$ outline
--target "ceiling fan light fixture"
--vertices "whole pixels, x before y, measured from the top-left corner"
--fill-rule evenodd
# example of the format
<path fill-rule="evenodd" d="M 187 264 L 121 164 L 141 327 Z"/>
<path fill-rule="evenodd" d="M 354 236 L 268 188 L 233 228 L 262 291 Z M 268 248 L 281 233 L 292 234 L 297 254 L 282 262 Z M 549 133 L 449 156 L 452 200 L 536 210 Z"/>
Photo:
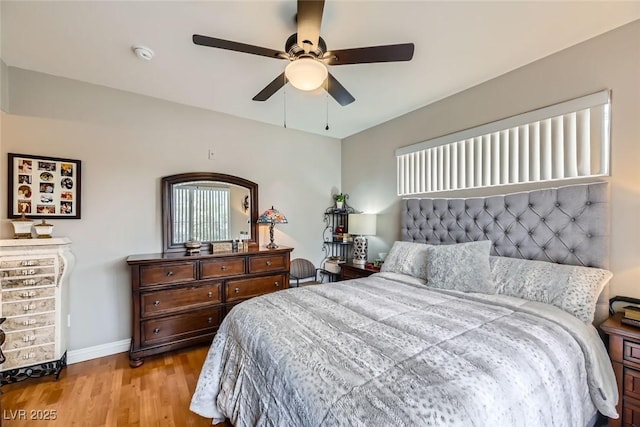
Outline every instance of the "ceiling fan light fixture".
<path fill-rule="evenodd" d="M 285 74 L 288 81 L 296 88 L 305 91 L 312 91 L 322 86 L 328 75 L 328 71 L 325 65 L 321 62 L 312 58 L 307 57 L 295 60 L 289 63 L 285 69 Z"/>

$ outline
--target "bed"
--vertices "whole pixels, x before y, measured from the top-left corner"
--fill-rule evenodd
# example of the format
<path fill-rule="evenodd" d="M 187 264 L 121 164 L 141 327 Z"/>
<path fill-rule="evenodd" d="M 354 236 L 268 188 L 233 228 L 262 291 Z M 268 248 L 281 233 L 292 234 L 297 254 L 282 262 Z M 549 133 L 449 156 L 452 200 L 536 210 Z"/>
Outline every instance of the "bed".
<path fill-rule="evenodd" d="M 228 418 L 234 425 L 318 426 L 323 425 L 400 426 L 587 426 L 595 424 L 599 413 L 616 419 L 617 385 L 604 345 L 593 323 L 599 321 L 598 299 L 612 274 L 606 270 L 608 226 L 607 184 L 597 183 L 474 199 L 403 199 L 402 240 L 394 243 L 380 273 L 364 278 L 282 291 L 240 303 L 228 314 L 215 337 L 204 364 L 189 408 L 216 423 Z"/>

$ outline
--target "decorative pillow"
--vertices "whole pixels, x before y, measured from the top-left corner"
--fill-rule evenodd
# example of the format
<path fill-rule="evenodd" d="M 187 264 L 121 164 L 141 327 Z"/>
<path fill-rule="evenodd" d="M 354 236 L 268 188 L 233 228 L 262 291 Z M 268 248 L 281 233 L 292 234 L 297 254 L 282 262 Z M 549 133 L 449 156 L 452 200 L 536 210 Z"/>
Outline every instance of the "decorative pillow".
<path fill-rule="evenodd" d="M 434 288 L 455 290 L 466 292 L 475 292 L 487 294 L 496 294 L 496 289 L 491 274 L 489 259 L 491 244 L 489 240 L 448 245 L 427 245 L 427 285 Z"/>
<path fill-rule="evenodd" d="M 429 245 L 422 243 L 399 241 L 395 241 L 384 262 L 381 267 L 381 272 L 388 272 L 404 274 L 425 280 L 427 279 L 426 266 L 426 250 Z"/>
<path fill-rule="evenodd" d="M 497 288 L 498 293 L 549 304 L 556 306 L 573 315 L 588 324 L 593 323 L 596 303 L 603 288 L 613 275 L 610 271 L 597 268 L 557 264 L 549 262 L 502 257 L 492 257 L 492 276 Z"/>

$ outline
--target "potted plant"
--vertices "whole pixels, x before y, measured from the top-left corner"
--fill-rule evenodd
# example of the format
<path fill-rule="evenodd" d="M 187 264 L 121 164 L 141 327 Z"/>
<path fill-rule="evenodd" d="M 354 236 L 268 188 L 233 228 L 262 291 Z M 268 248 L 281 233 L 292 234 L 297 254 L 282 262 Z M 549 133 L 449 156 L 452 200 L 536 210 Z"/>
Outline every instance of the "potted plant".
<path fill-rule="evenodd" d="M 333 196 L 336 204 L 336 208 L 340 210 L 344 208 L 344 203 L 346 199 L 346 197 L 344 194 L 340 193 Z"/>

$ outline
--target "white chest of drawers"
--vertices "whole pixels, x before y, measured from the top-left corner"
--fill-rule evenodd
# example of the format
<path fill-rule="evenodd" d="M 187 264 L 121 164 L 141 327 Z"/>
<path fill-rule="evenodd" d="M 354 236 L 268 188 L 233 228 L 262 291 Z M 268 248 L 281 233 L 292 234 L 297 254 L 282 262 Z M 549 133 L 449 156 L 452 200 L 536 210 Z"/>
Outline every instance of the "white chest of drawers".
<path fill-rule="evenodd" d="M 1 326 L 7 336 L 1 349 L 6 359 L 0 367 L 0 384 L 6 384 L 28 378 L 52 374 L 58 376 L 61 370 L 66 364 L 66 357 L 68 330 L 68 279 L 74 263 L 74 257 L 70 249 L 71 241 L 67 238 L 0 240 L 0 317 L 5 317 L 6 321 Z"/>

